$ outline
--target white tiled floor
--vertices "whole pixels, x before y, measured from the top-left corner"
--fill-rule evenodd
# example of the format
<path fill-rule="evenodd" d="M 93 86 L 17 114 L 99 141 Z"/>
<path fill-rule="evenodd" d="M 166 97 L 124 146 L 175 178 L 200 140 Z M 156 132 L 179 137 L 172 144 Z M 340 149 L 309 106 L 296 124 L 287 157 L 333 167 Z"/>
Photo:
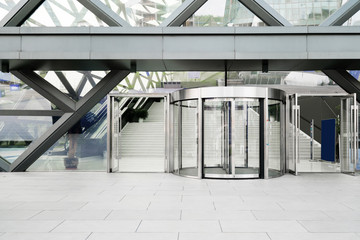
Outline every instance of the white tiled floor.
<path fill-rule="evenodd" d="M 287 175 L 279 178 L 267 180 L 203 180 L 189 179 L 169 174 L 118 174 L 71 172 L 55 173 L 0 173 L 0 239 L 23 240 L 65 240 L 69 239 L 76 240 L 122 239 L 131 240 L 191 240 L 195 239 L 220 240 L 283 240 L 287 239 L 298 240 L 360 240 L 360 176 L 350 176 L 342 174 L 302 174 L 298 176 Z"/>

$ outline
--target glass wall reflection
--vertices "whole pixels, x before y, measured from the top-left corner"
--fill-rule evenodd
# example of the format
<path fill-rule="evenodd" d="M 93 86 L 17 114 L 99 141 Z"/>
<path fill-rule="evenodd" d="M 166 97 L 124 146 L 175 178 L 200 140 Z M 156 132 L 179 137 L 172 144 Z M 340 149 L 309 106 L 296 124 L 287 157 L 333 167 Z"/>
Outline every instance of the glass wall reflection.
<path fill-rule="evenodd" d="M 105 98 L 100 102 L 81 118 L 81 120 L 74 124 L 72 128 L 62 137 L 27 170 L 29 171 L 58 171 L 69 170 L 92 171 L 106 171 L 107 132 L 107 106 Z M 52 119 L 55 121 L 56 117 Z"/>

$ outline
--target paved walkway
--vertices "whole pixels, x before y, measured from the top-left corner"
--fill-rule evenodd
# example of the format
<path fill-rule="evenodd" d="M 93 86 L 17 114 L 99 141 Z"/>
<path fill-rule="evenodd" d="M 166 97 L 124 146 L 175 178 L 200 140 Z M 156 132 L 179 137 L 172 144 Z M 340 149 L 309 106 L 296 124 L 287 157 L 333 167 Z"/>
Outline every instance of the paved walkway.
<path fill-rule="evenodd" d="M 61 173 L 0 173 L 0 239 L 23 240 L 52 240 L 56 239 L 67 240 L 104 240 L 108 239 L 145 240 L 199 240 L 203 239 L 210 240 L 290 240 L 360 240 L 360 176 L 354 177 L 342 174 L 305 174 L 296 177 L 291 175 L 269 180 L 203 180 L 189 179 L 169 174 L 118 174 L 73 172 Z"/>

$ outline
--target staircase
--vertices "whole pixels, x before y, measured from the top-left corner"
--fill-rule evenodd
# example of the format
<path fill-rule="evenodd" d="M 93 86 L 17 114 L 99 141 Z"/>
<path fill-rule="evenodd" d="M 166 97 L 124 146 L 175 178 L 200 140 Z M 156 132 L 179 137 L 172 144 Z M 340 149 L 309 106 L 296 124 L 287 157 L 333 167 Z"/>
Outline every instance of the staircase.
<path fill-rule="evenodd" d="M 164 117 L 164 106 L 163 102 L 154 102 L 148 110 L 148 118 L 142 122 L 128 122 L 122 130 L 119 145 L 120 152 L 119 167 L 119 172 L 164 172 L 165 146 Z"/>

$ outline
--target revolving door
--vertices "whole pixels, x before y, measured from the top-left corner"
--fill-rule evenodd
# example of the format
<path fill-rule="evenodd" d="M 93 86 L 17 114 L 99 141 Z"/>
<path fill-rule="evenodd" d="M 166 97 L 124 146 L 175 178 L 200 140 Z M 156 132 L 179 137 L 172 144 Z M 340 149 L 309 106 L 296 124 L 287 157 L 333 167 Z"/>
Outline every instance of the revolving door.
<path fill-rule="evenodd" d="M 181 90 L 172 94 L 172 143 L 173 149 L 170 166 L 175 173 L 183 176 L 199 178 L 267 178 L 283 175 L 285 171 L 285 158 L 284 139 L 284 106 L 282 102 L 285 96 L 284 92 L 273 89 L 253 87 L 213 87 Z"/>
<path fill-rule="evenodd" d="M 203 167 L 204 171 L 204 177 L 222 177 L 231 178 L 235 177 L 254 178 L 259 178 L 259 157 L 260 147 L 259 142 L 260 138 L 259 131 L 260 126 L 259 115 L 259 99 L 243 99 L 241 100 L 236 98 L 230 99 L 205 99 L 203 108 L 204 122 L 204 163 Z"/>

